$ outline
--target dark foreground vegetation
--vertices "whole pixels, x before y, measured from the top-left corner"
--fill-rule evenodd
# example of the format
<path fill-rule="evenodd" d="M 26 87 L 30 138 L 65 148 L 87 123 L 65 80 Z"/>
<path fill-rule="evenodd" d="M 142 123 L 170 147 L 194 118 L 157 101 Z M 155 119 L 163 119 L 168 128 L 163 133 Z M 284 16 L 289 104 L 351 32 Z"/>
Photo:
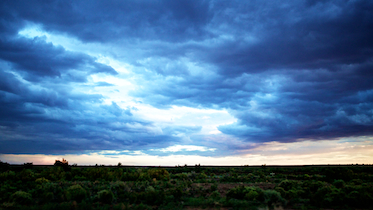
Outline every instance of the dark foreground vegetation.
<path fill-rule="evenodd" d="M 55 166 L 35 166 L 28 162 L 20 167 L 1 162 L 0 181 L 1 185 L 0 194 L 0 209 L 155 209 L 373 209 L 373 166 L 343 166 L 273 167 L 215 167 L 191 166 L 163 168 L 157 167 L 126 167 L 122 166 L 110 167 L 100 166 L 92 167 L 70 166 L 65 162 L 56 161 Z"/>

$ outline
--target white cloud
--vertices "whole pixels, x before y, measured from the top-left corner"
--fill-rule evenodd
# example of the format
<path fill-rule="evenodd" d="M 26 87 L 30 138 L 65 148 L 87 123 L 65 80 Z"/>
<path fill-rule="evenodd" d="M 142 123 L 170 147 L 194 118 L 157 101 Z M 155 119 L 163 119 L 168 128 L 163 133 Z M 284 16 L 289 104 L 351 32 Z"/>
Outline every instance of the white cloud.
<path fill-rule="evenodd" d="M 114 102 L 123 109 L 130 107 L 135 107 L 136 109 L 131 111 L 134 118 L 146 120 L 154 123 L 156 134 L 162 134 L 162 128 L 173 126 L 201 126 L 202 128 L 198 134 L 202 135 L 221 134 L 217 127 L 221 125 L 230 124 L 237 121 L 227 110 L 207 109 L 182 106 L 173 106 L 169 109 L 159 109 L 148 104 L 141 103 L 142 99 L 130 96 L 129 92 L 142 87 L 138 85 L 137 79 L 142 76 L 136 73 L 143 74 L 133 70 L 134 67 L 129 64 L 114 58 L 110 55 L 115 54 L 123 56 L 124 51 L 127 51 L 130 46 L 116 46 L 88 43 L 84 43 L 75 38 L 64 35 L 45 32 L 40 25 L 34 24 L 30 24 L 18 33 L 21 36 L 31 39 L 37 37 L 45 37 L 46 41 L 55 45 L 59 45 L 68 50 L 84 53 L 97 58 L 97 62 L 110 66 L 116 70 L 119 74 L 118 75 L 94 74 L 88 77 L 88 83 L 79 86 L 75 86 L 74 90 L 82 93 L 93 94 L 99 94 L 105 97 L 102 103 L 109 105 Z M 208 78 L 215 73 L 198 66 L 187 58 L 181 58 L 180 62 L 184 62 L 192 75 L 197 75 L 204 76 Z M 99 86 L 92 88 L 84 85 L 92 85 L 98 82 L 106 82 L 114 85 L 112 86 Z M 189 137 L 182 134 L 178 134 L 185 139 L 189 139 Z M 103 52 L 111 52 L 106 54 Z M 168 79 L 162 77 L 161 79 Z"/>
<path fill-rule="evenodd" d="M 209 151 L 214 151 L 217 149 L 215 148 L 209 148 L 201 146 L 189 145 L 175 145 L 166 148 L 160 149 L 152 149 L 151 151 L 171 152 L 188 151 L 200 151 L 204 152 Z"/>

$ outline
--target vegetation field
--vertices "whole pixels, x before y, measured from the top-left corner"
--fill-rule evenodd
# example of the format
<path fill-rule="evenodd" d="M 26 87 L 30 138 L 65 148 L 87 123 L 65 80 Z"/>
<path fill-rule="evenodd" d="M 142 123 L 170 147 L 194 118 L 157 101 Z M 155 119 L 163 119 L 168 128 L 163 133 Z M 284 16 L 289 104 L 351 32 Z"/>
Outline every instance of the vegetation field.
<path fill-rule="evenodd" d="M 72 209 L 373 209 L 373 169 L 372 165 L 328 166 L 271 167 L 267 166 L 257 167 L 246 166 L 240 167 L 211 167 L 203 166 L 161 167 L 93 166 L 92 167 L 72 166 L 65 164 L 55 164 L 55 166 L 35 166 L 31 164 L 17 165 L 10 165 L 6 163 L 1 163 L 0 180 L 0 209 L 59 209 L 63 210 Z"/>

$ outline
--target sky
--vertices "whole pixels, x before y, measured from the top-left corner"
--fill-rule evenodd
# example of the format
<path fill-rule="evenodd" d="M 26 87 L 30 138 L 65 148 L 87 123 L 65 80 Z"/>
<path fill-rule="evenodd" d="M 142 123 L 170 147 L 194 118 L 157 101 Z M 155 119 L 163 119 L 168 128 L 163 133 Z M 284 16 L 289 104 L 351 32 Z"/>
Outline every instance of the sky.
<path fill-rule="evenodd" d="M 53 164 L 55 160 L 65 158 L 71 163 L 84 164 L 162 165 L 200 164 L 204 165 L 313 164 L 373 164 L 373 1 L 366 0 L 244 1 L 135 0 L 121 1 L 20 1 L 0 1 L 0 161 L 16 164 L 31 162 L 35 164 Z"/>

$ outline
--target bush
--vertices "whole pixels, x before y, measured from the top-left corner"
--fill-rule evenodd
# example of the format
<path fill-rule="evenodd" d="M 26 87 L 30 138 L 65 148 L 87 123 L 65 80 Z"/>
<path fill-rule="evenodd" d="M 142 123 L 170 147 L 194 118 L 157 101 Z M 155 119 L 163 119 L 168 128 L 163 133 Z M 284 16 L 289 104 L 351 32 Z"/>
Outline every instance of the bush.
<path fill-rule="evenodd" d="M 216 184 L 212 184 L 210 187 L 210 191 L 212 192 L 218 190 L 218 185 Z"/>
<path fill-rule="evenodd" d="M 340 190 L 336 188 L 332 185 L 328 186 L 324 186 L 318 189 L 316 193 L 311 197 L 311 203 L 312 203 L 317 206 L 324 207 L 330 207 L 334 205 L 340 205 L 343 200 L 343 199 L 345 196 Z"/>
<path fill-rule="evenodd" d="M 135 172 L 126 172 L 122 174 L 121 179 L 123 181 L 135 181 L 139 178 L 140 174 L 141 173 Z"/>
<path fill-rule="evenodd" d="M 68 188 L 66 192 L 66 198 L 71 201 L 71 200 L 75 200 L 75 201 L 79 202 L 86 198 L 87 193 L 85 189 L 79 185 L 73 185 Z"/>
<path fill-rule="evenodd" d="M 140 204 L 136 206 L 132 206 L 131 209 L 136 210 L 150 210 L 154 209 L 150 206 L 140 203 Z"/>
<path fill-rule="evenodd" d="M 43 177 L 37 179 L 34 181 L 38 184 L 48 183 L 49 181 L 49 180 Z"/>
<path fill-rule="evenodd" d="M 278 204 L 285 205 L 286 203 L 285 199 L 282 198 L 280 193 L 274 190 L 265 190 L 264 192 L 264 196 L 265 202 L 266 204 L 271 205 Z"/>
<path fill-rule="evenodd" d="M 102 190 L 98 192 L 98 198 L 101 202 L 109 204 L 112 203 L 112 202 L 114 198 L 114 196 L 111 190 Z"/>
<path fill-rule="evenodd" d="M 337 188 L 344 188 L 345 186 L 345 182 L 343 180 L 339 179 L 340 180 L 335 180 L 333 183 L 333 185 Z"/>
<path fill-rule="evenodd" d="M 32 203 L 32 198 L 31 194 L 23 191 L 18 191 L 14 193 L 13 193 L 10 198 L 10 201 L 15 203 L 17 204 L 21 204 L 23 205 Z"/>
<path fill-rule="evenodd" d="M 232 199 L 232 198 L 241 200 L 245 199 L 251 201 L 255 201 L 264 200 L 263 194 L 263 190 L 261 188 L 255 187 L 247 187 L 242 186 L 234 188 L 233 188 L 229 190 L 226 196 L 227 196 L 227 200 Z"/>
<path fill-rule="evenodd" d="M 232 199 L 244 200 L 252 202 L 259 204 L 260 203 L 264 203 L 268 205 L 273 205 L 278 204 L 285 205 L 286 203 L 285 199 L 283 199 L 280 193 L 274 190 L 265 190 L 265 191 L 260 188 L 256 187 L 245 187 L 243 186 L 239 187 L 233 188 L 227 192 L 227 200 Z"/>
<path fill-rule="evenodd" d="M 144 202 L 145 200 L 147 204 L 159 204 L 163 203 L 164 197 L 165 199 L 164 193 L 160 191 L 156 191 L 152 186 L 148 186 L 150 187 L 147 187 L 144 193 L 141 197 Z"/>
<path fill-rule="evenodd" d="M 227 198 L 227 200 L 234 198 L 235 199 L 240 199 L 240 200 L 244 199 L 245 193 L 244 194 L 245 188 L 246 187 L 242 186 L 240 187 L 236 187 L 229 190 L 226 196 Z"/>
<path fill-rule="evenodd" d="M 286 192 L 282 187 L 276 187 L 275 190 L 280 193 L 282 197 L 285 197 L 287 193 Z"/>
<path fill-rule="evenodd" d="M 306 192 L 306 193 L 310 194 L 314 194 L 315 193 L 321 188 L 328 185 L 326 182 L 318 181 L 305 181 L 307 182 L 303 182 L 303 188 Z"/>
<path fill-rule="evenodd" d="M 189 180 L 188 177 L 187 173 L 179 173 L 181 174 L 177 174 L 173 175 L 173 179 L 174 178 L 178 180 Z"/>
<path fill-rule="evenodd" d="M 283 180 L 278 186 L 282 188 L 286 191 L 288 191 L 294 187 L 298 186 L 297 185 L 297 182 L 296 181 L 288 180 Z"/>
<path fill-rule="evenodd" d="M 211 197 L 215 199 L 220 199 L 221 198 L 221 194 L 216 190 L 217 191 L 213 191 L 210 196 Z"/>
<path fill-rule="evenodd" d="M 343 168 L 326 168 L 325 171 L 325 180 L 329 182 L 333 181 L 336 179 L 340 179 L 345 181 L 349 181 L 354 178 L 354 173 L 351 169 Z"/>
<path fill-rule="evenodd" d="M 116 195 L 117 199 L 122 199 L 120 200 L 126 199 L 126 198 L 131 191 L 130 185 L 129 187 L 125 182 L 121 181 L 118 181 L 111 184 L 111 188 L 113 192 Z"/>
<path fill-rule="evenodd" d="M 13 171 L 9 171 L 1 173 L 0 174 L 0 181 L 13 180 L 17 179 L 16 178 L 16 173 Z"/>
<path fill-rule="evenodd" d="M 115 190 L 120 190 L 125 188 L 126 187 L 126 183 L 122 181 L 117 181 L 112 183 L 111 182 L 111 187 Z"/>
<path fill-rule="evenodd" d="M 18 174 L 18 179 L 24 181 L 22 182 L 34 181 L 34 172 L 33 174 L 32 170 L 28 169 L 24 169 L 19 173 Z"/>
<path fill-rule="evenodd" d="M 44 192 L 41 196 L 42 200 L 45 202 L 52 202 L 50 201 L 54 200 L 54 194 L 51 192 Z"/>
<path fill-rule="evenodd" d="M 148 170 L 149 177 L 153 179 L 154 178 L 158 180 L 169 180 L 170 176 L 168 171 L 167 170 L 163 168 L 158 168 L 160 169 L 152 169 Z"/>
<path fill-rule="evenodd" d="M 183 195 L 185 192 L 184 188 L 181 186 L 176 186 L 175 188 L 171 189 L 170 189 L 169 193 L 175 197 L 175 199 L 180 199 Z"/>

